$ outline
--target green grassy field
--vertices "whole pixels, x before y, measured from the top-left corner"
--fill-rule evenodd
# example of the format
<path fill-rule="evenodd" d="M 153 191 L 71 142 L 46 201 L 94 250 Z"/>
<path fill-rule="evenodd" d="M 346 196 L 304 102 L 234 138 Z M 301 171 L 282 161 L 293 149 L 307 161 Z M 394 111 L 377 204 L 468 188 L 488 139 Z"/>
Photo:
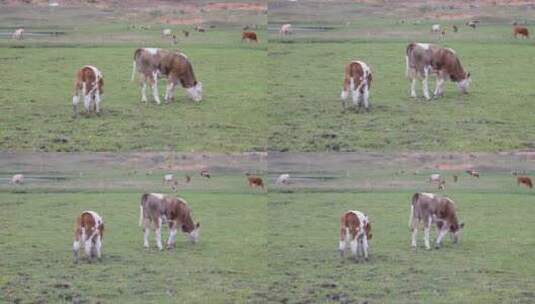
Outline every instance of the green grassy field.
<path fill-rule="evenodd" d="M 516 7 L 505 8 L 484 6 L 480 9 L 450 9 L 438 4 L 409 9 L 402 3 L 387 6 L 357 4 L 341 1 L 333 3 L 314 1 L 310 3 L 276 1 L 270 6 L 268 27 L 271 31 L 268 58 L 269 76 L 268 93 L 273 105 L 270 109 L 273 120 L 268 142 L 269 149 L 276 151 L 503 151 L 534 148 L 535 124 L 528 114 L 535 92 L 531 83 L 531 73 L 525 67 L 533 64 L 533 41 L 512 39 L 511 20 L 528 20 L 528 28 L 535 18 L 532 12 Z M 409 82 L 405 77 L 405 48 L 409 41 L 438 43 L 456 50 L 464 67 L 473 76 L 469 96 L 460 96 L 454 83 L 446 82 L 445 98 L 426 103 L 422 98 L 415 100 L 409 97 Z M 370 95 L 372 110 L 370 114 L 343 113 L 340 98 L 345 64 L 356 59 L 367 62 L 371 67 L 374 78 Z M 282 38 L 274 31 L 283 23 L 292 23 L 295 29 L 292 35 Z M 434 22 L 448 28 L 445 41 L 429 31 Z M 457 16 L 472 16 L 481 20 L 481 26 L 475 30 L 464 25 L 465 19 Z M 453 33 L 451 27 L 454 23 L 460 28 L 458 33 Z M 451 19 L 441 20 L 435 16 L 451 16 Z M 416 92 L 422 97 L 420 81 Z M 429 87 L 434 90 L 434 78 Z"/>

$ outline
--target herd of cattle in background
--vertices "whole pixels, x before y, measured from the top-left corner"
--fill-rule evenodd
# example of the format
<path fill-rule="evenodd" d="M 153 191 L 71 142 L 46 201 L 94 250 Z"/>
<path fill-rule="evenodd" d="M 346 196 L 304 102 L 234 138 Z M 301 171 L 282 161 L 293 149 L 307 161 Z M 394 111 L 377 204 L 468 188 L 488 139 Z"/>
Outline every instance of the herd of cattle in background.
<path fill-rule="evenodd" d="M 168 224 L 169 234 L 167 242 L 167 250 L 175 247 L 177 233 L 179 228 L 191 242 L 195 243 L 199 240 L 200 228 L 200 223 L 193 221 L 190 208 L 184 199 L 159 193 L 144 193 L 141 199 L 140 208 L 139 225 L 143 230 L 143 247 L 149 248 L 149 239 L 150 229 L 154 230 L 156 245 L 159 250 L 163 250 L 161 231 L 163 225 Z M 434 223 L 437 228 L 437 237 L 435 243 L 435 248 L 440 248 L 444 237 L 449 231 L 453 243 L 457 243 L 464 224 L 458 220 L 455 202 L 449 198 L 431 193 L 420 192 L 413 195 L 410 206 L 409 227 L 412 235 L 411 244 L 413 248 L 417 247 L 417 235 L 419 223 L 423 223 L 424 229 L 424 241 L 426 249 L 430 249 L 430 229 Z M 366 214 L 357 210 L 349 210 L 342 215 L 340 221 L 340 234 L 338 251 L 342 257 L 349 246 L 353 257 L 357 260 L 361 258 L 368 259 L 368 241 L 372 238 L 371 229 L 371 222 Z M 101 216 L 95 211 L 84 211 L 76 218 L 75 233 L 72 250 L 75 264 L 78 260 L 79 249 L 83 247 L 89 262 L 96 258 L 101 259 L 101 251 L 104 228 L 104 222 Z M 533 189 L 532 179 L 523 172 L 514 171 L 510 174 L 516 177 L 517 184 Z M 260 188 L 265 191 L 264 181 L 260 176 L 245 173 L 249 188 Z M 446 181 L 439 173 L 432 173 L 428 179 L 429 183 L 438 185 L 439 190 L 445 190 Z M 179 184 L 174 174 L 167 173 L 163 178 L 163 183 L 170 186 L 175 193 Z M 274 183 L 282 186 L 292 184 L 290 174 L 280 174 Z M 11 184 L 24 184 L 24 174 L 15 174 L 11 180 Z M 481 173 L 471 169 L 464 171 L 470 176 L 479 180 Z M 213 176 L 205 168 L 198 173 L 203 177 L 209 179 Z M 191 183 L 192 177 L 187 173 L 184 177 L 185 183 Z M 455 184 L 459 180 L 458 175 L 453 175 L 452 179 Z"/>

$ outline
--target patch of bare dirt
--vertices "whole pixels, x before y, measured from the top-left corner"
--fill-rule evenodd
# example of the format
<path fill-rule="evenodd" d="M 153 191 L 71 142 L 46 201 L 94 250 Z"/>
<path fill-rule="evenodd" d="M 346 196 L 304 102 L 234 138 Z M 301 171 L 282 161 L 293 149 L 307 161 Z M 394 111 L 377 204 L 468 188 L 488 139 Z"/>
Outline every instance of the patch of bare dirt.
<path fill-rule="evenodd" d="M 264 4 L 249 3 L 233 2 L 228 2 L 223 3 L 211 3 L 202 7 L 205 11 L 224 10 L 236 10 L 257 11 L 263 11 L 267 9 L 267 6 Z"/>

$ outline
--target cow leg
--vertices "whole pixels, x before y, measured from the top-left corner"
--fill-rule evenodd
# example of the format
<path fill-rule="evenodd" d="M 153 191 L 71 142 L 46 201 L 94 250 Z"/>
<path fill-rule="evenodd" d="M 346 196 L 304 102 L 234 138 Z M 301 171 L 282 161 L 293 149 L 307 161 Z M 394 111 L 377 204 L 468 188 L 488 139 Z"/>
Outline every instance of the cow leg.
<path fill-rule="evenodd" d="M 74 96 L 73 94 L 72 103 L 73 115 L 75 118 L 78 114 L 78 109 L 77 111 L 78 104 L 80 101 L 79 91 L 77 89 Z"/>
<path fill-rule="evenodd" d="M 146 80 L 144 79 L 143 79 L 141 92 L 142 94 L 141 102 L 147 103 L 148 101 L 146 94 L 147 84 Z"/>
<path fill-rule="evenodd" d="M 174 94 L 175 86 L 174 82 L 169 82 L 167 85 L 166 91 L 166 95 L 165 99 L 167 103 L 174 100 Z"/>
<path fill-rule="evenodd" d="M 152 85 L 153 97 L 156 102 L 158 105 L 161 104 L 160 97 L 159 99 L 159 94 L 157 86 L 157 72 L 153 72 L 152 77 L 153 75 L 153 81 Z"/>
<path fill-rule="evenodd" d="M 411 245 L 415 250 L 417 247 L 417 236 L 418 230 L 416 227 L 412 229 L 412 238 Z"/>
<path fill-rule="evenodd" d="M 155 231 L 156 239 L 157 246 L 159 250 L 163 250 L 162 242 L 161 239 L 161 235 L 162 219 L 163 218 L 159 217 L 158 218 L 157 226 Z"/>
<path fill-rule="evenodd" d="M 369 112 L 369 90 L 367 85 L 364 86 L 363 100 L 364 106 L 367 112 L 368 110 Z"/>
<path fill-rule="evenodd" d="M 93 240 L 89 239 L 85 241 L 84 248 L 86 256 L 90 262 L 92 259 L 92 241 Z"/>
<path fill-rule="evenodd" d="M 174 222 L 169 225 L 170 231 L 167 243 L 167 249 L 171 249 L 175 246 L 177 230 L 176 227 L 177 226 Z"/>
<path fill-rule="evenodd" d="M 101 236 L 97 234 L 95 244 L 96 255 L 99 260 L 101 260 L 101 251 L 102 243 Z"/>
<path fill-rule="evenodd" d="M 148 239 L 150 233 L 150 229 L 147 227 L 146 227 L 143 229 L 144 233 L 144 248 L 149 248 L 149 244 Z"/>
<path fill-rule="evenodd" d="M 100 112 L 100 107 L 101 97 L 100 93 L 98 89 L 96 89 L 95 94 L 95 111 L 98 115 Z"/>
<path fill-rule="evenodd" d="M 424 78 L 422 82 L 422 88 L 424 96 L 426 100 L 430 100 L 431 99 L 429 94 L 428 83 L 429 73 L 429 69 L 430 68 L 426 67 L 424 69 Z"/>
<path fill-rule="evenodd" d="M 424 224 L 424 240 L 426 249 L 431 249 L 430 244 L 430 232 L 432 220 L 430 215 L 427 221 Z"/>
<path fill-rule="evenodd" d="M 443 94 L 443 87 L 445 80 L 441 72 L 437 77 L 435 90 L 433 95 L 434 95 L 435 98 L 441 97 Z"/>
<path fill-rule="evenodd" d="M 361 96 L 360 89 L 357 88 L 356 90 L 352 90 L 352 99 L 354 107 L 359 107 L 360 109 L 361 103 L 360 105 L 360 100 Z"/>
<path fill-rule="evenodd" d="M 416 89 L 416 84 L 417 82 L 416 78 L 412 78 L 411 87 L 411 97 L 413 98 L 417 98 Z"/>
<path fill-rule="evenodd" d="M 358 241 L 356 235 L 353 240 L 352 239 L 350 245 L 353 258 L 357 258 L 358 245 Z"/>
<path fill-rule="evenodd" d="M 438 233 L 438 235 L 436 241 L 435 247 L 436 249 L 440 248 L 442 241 L 443 237 L 447 234 L 448 230 L 447 228 L 445 229 L 440 229 Z M 446 226 L 445 224 L 444 226 Z"/>
<path fill-rule="evenodd" d="M 342 257 L 344 256 L 345 249 L 346 249 L 349 233 L 348 229 L 344 227 L 340 229 L 340 235 L 339 248 L 339 252 Z"/>
<path fill-rule="evenodd" d="M 77 263 L 78 261 L 78 253 L 81 245 L 80 242 L 79 236 L 78 235 L 75 239 L 75 241 L 73 243 L 73 259 L 74 263 Z"/>
<path fill-rule="evenodd" d="M 365 261 L 366 260 L 368 260 L 368 242 L 366 234 L 364 234 L 362 238 L 362 249 Z"/>

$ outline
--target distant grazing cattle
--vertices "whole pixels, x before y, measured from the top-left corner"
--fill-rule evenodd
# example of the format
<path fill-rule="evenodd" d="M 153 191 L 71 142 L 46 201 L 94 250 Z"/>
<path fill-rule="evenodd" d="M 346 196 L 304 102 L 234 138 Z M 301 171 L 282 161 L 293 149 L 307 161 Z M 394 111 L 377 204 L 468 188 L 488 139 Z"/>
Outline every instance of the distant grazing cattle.
<path fill-rule="evenodd" d="M 20 29 L 16 29 L 12 34 L 12 39 L 17 40 L 23 40 L 24 32 L 25 30 L 22 28 L 18 28 Z"/>
<path fill-rule="evenodd" d="M 74 262 L 78 263 L 78 253 L 80 248 L 84 247 L 86 257 L 87 257 L 90 262 L 96 257 L 100 260 L 102 255 L 101 251 L 102 249 L 102 243 L 104 228 L 104 223 L 102 217 L 94 211 L 84 211 L 76 218 L 75 231 L 73 246 L 73 254 Z"/>
<path fill-rule="evenodd" d="M 520 185 L 524 185 L 529 188 L 533 188 L 533 186 L 531 178 L 526 176 L 517 176 L 517 184 Z"/>
<path fill-rule="evenodd" d="M 341 256 L 343 256 L 348 245 L 350 246 L 353 258 L 357 259 L 359 256 L 363 256 L 367 261 L 368 257 L 368 241 L 372 239 L 371 229 L 371 225 L 367 215 L 359 211 L 350 210 L 343 214 L 340 219 L 340 227 L 339 250 Z"/>
<path fill-rule="evenodd" d="M 431 174 L 429 177 L 429 183 L 439 183 L 442 179 L 441 180 L 441 175 L 439 174 Z"/>
<path fill-rule="evenodd" d="M 263 181 L 260 177 L 246 173 L 247 178 L 249 187 L 253 188 L 258 187 L 259 187 L 265 190 Z"/>
<path fill-rule="evenodd" d="M 211 176 L 209 172 L 207 171 L 209 170 L 204 169 L 200 171 L 200 174 L 202 177 L 211 178 Z"/>
<path fill-rule="evenodd" d="M 457 33 L 458 31 L 458 27 L 455 25 L 452 26 L 454 32 Z"/>
<path fill-rule="evenodd" d="M 453 177 L 452 177 L 454 182 L 456 183 L 458 180 L 458 176 L 457 175 L 453 175 Z"/>
<path fill-rule="evenodd" d="M 191 181 L 191 176 L 187 175 L 185 177 L 185 181 L 186 183 L 190 183 Z"/>
<path fill-rule="evenodd" d="M 182 30 L 182 32 L 184 36 L 185 37 L 189 37 L 189 33 L 190 35 L 189 31 L 186 30 Z"/>
<path fill-rule="evenodd" d="M 480 22 L 479 20 L 474 20 L 466 22 L 466 25 L 474 29 L 477 27 Z"/>
<path fill-rule="evenodd" d="M 164 29 L 163 29 L 161 33 L 161 36 L 164 37 L 170 37 L 172 34 L 172 30 L 168 28 Z"/>
<path fill-rule="evenodd" d="M 282 36 L 284 36 L 292 34 L 292 25 L 290 24 L 283 24 L 280 29 L 279 31 L 279 35 Z"/>
<path fill-rule="evenodd" d="M 366 111 L 369 111 L 369 92 L 372 81 L 372 73 L 370 67 L 364 62 L 354 60 L 345 66 L 343 89 L 341 93 L 342 104 L 344 109 L 347 109 L 346 101 L 349 95 L 349 91 L 351 91 L 352 95 L 353 106 L 358 107 L 358 111 L 364 105 Z"/>
<path fill-rule="evenodd" d="M 529 30 L 525 27 L 519 26 L 515 26 L 513 30 L 513 34 L 514 38 L 517 38 L 518 34 L 519 35 L 524 38 L 529 38 Z"/>
<path fill-rule="evenodd" d="M 473 177 L 480 178 L 480 173 L 477 171 L 471 169 L 469 170 L 464 171 L 471 176 Z"/>
<path fill-rule="evenodd" d="M 435 33 L 439 33 L 441 31 L 441 27 L 440 24 L 433 24 L 432 27 L 431 32 Z"/>
<path fill-rule="evenodd" d="M 12 184 L 24 184 L 24 175 L 22 174 L 16 174 L 12 176 L 11 181 Z"/>
<path fill-rule="evenodd" d="M 199 32 L 206 32 L 206 29 L 204 27 L 200 26 L 195 26 L 194 29 Z"/>
<path fill-rule="evenodd" d="M 163 224 L 167 222 L 169 229 L 169 236 L 167 242 L 167 249 L 175 248 L 176 236 L 179 227 L 187 235 L 189 240 L 194 243 L 198 241 L 200 230 L 200 222 L 194 223 L 191 215 L 191 211 L 187 203 L 184 199 L 167 196 L 159 193 L 144 193 L 141 198 L 140 211 L 139 226 L 143 227 L 144 237 L 144 247 L 149 249 L 149 244 L 148 239 L 150 230 L 152 225 L 155 232 L 156 243 L 159 250 L 163 250 L 161 239 L 161 229 Z"/>
<path fill-rule="evenodd" d="M 242 43 L 245 39 L 245 41 L 252 42 L 258 42 L 256 33 L 254 32 L 243 32 L 242 35 Z"/>
<path fill-rule="evenodd" d="M 422 84 L 423 94 L 426 99 L 430 100 L 428 89 L 428 78 L 431 73 L 436 74 L 437 79 L 434 94 L 435 97 L 443 96 L 444 82 L 448 79 L 456 83 L 461 93 L 466 93 L 470 83 L 470 72 L 465 72 L 454 50 L 449 48 L 443 48 L 437 45 L 422 43 L 410 43 L 406 49 L 406 75 L 412 81 L 411 86 L 411 97 L 416 98 L 416 79 L 422 79 Z"/>
<path fill-rule="evenodd" d="M 164 177 L 164 184 L 166 184 L 170 186 L 172 190 L 176 192 L 178 184 L 178 182 L 175 178 L 173 174 L 165 174 Z"/>
<path fill-rule="evenodd" d="M 86 65 L 79 70 L 76 75 L 72 101 L 73 107 L 73 113 L 75 116 L 79 113 L 77 107 L 81 97 L 83 98 L 84 106 L 86 113 L 94 110 L 98 115 L 100 112 L 100 104 L 102 100 L 103 88 L 104 83 L 102 72 L 95 67 L 90 65 Z"/>
<path fill-rule="evenodd" d="M 446 197 L 441 197 L 435 194 L 429 193 L 415 193 L 412 198 L 409 222 L 409 227 L 412 232 L 412 240 L 411 244 L 413 248 L 417 248 L 417 235 L 418 227 L 420 222 L 424 222 L 424 242 L 427 249 L 431 249 L 429 238 L 430 230 L 432 223 L 436 224 L 438 232 L 435 247 L 437 249 L 441 246 L 443 237 L 450 231 L 454 243 L 458 242 L 461 229 L 464 227 L 464 223 L 459 223 L 457 216 L 455 203 L 450 199 Z"/>
<path fill-rule="evenodd" d="M 289 184 L 290 175 L 288 174 L 281 174 L 278 178 L 277 177 L 276 184 Z"/>
<path fill-rule="evenodd" d="M 147 102 L 146 89 L 149 83 L 152 87 L 153 97 L 157 104 L 161 104 L 157 86 L 157 82 L 159 77 L 167 78 L 167 86 L 164 99 L 166 103 L 174 100 L 174 93 L 176 85 L 180 84 L 184 88 L 191 99 L 199 103 L 202 99 L 202 83 L 197 81 L 191 64 L 186 55 L 182 53 L 156 48 L 140 48 L 135 51 L 134 55 L 132 77 L 132 81 L 134 80 L 136 71 L 139 73 L 142 84 L 142 102 Z"/>

